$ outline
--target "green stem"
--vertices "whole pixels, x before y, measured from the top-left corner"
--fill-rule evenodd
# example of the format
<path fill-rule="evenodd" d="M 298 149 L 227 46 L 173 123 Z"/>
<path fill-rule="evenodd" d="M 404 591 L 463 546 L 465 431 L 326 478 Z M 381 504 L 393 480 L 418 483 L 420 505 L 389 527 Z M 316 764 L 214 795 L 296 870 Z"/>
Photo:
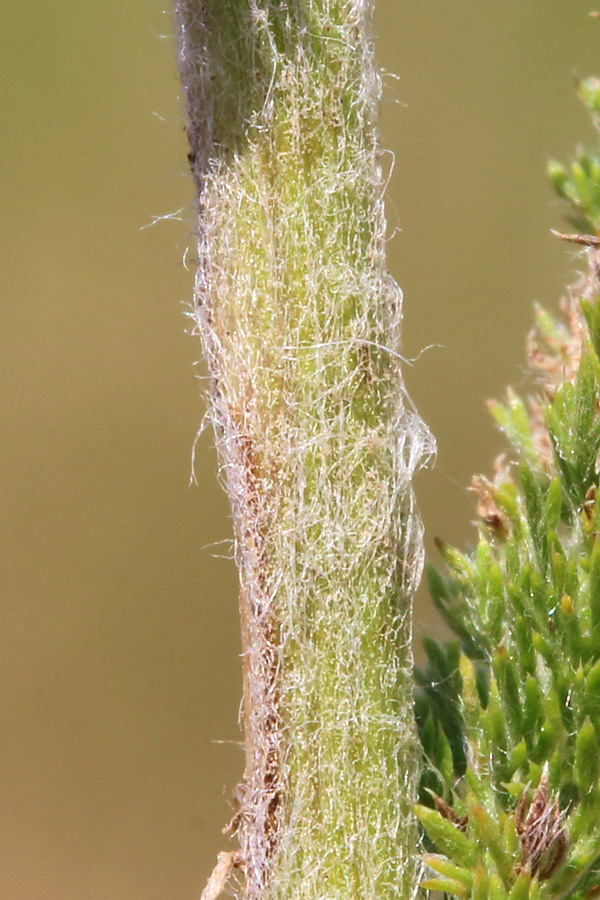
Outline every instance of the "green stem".
<path fill-rule="evenodd" d="M 410 805 L 414 792 L 417 753 L 412 715 L 410 596 L 421 569 L 421 532 L 413 508 L 410 477 L 430 448 L 430 438 L 406 397 L 399 364 L 401 293 L 386 271 L 383 187 L 374 124 L 379 91 L 370 35 L 371 3 L 364 0 L 177 0 L 180 70 L 187 103 L 191 166 L 198 192 L 199 215 L 196 317 L 211 376 L 211 410 L 233 512 L 240 579 L 244 666 L 245 787 L 238 825 L 248 898 L 407 897 L 413 892 L 415 835 Z"/>

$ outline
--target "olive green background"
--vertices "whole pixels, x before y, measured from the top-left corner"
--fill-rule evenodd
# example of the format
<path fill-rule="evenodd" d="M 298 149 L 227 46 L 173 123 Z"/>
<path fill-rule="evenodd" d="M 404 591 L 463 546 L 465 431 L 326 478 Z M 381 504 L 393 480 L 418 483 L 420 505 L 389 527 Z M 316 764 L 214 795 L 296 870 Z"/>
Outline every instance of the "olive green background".
<path fill-rule="evenodd" d="M 23 900 L 197 900 L 217 851 L 228 846 L 220 831 L 230 814 L 227 799 L 243 767 L 237 726 L 240 678 L 236 590 L 227 506 L 218 484 L 211 434 L 205 431 L 196 444 L 196 485 L 190 485 L 192 446 L 204 412 L 198 342 L 186 334 L 192 275 L 181 262 L 188 247 L 193 258 L 191 199 L 172 42 L 172 19 L 159 0 L 106 0 L 102 3 L 38 0 L 5 4 L 1 17 L 2 143 L 2 372 L 0 683 L 0 898 Z M 483 402 L 524 380 L 523 347 L 534 299 L 555 306 L 572 266 L 573 252 L 548 233 L 564 223 L 544 176 L 548 156 L 565 157 L 577 140 L 591 141 L 592 131 L 574 96 L 572 72 L 600 74 L 600 22 L 588 18 L 589 0 L 380 0 L 376 17 L 379 63 L 400 78 L 386 77 L 382 116 L 383 143 L 395 156 L 389 191 L 390 267 L 405 291 L 405 347 L 408 357 L 433 344 L 406 373 L 414 398 L 440 443 L 436 469 L 418 476 L 417 489 L 430 543 L 436 533 L 463 545 L 473 538 L 473 504 L 465 488 L 474 472 L 487 471 L 503 444 L 488 420 Z M 419 632 L 439 628 L 422 599 L 416 617 Z M 153 218 L 179 210 L 177 217 L 143 229 Z"/>

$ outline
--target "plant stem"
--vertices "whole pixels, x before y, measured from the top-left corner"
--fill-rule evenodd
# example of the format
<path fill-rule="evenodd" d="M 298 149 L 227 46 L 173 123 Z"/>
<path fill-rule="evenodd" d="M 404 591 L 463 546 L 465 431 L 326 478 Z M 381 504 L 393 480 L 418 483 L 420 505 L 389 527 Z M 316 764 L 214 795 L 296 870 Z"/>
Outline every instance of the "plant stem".
<path fill-rule="evenodd" d="M 380 86 L 373 62 L 369 0 L 177 0 L 180 69 L 187 105 L 190 160 L 200 206 L 195 317 L 210 370 L 212 416 L 234 518 L 243 640 L 246 764 L 238 830 L 248 898 L 407 897 L 413 892 L 415 835 L 410 807 L 414 792 L 417 758 L 412 714 L 410 596 L 422 566 L 421 530 L 413 508 L 411 475 L 431 448 L 430 437 L 406 397 L 400 367 L 401 293 L 386 271 L 383 179 L 378 160 L 375 119 Z"/>

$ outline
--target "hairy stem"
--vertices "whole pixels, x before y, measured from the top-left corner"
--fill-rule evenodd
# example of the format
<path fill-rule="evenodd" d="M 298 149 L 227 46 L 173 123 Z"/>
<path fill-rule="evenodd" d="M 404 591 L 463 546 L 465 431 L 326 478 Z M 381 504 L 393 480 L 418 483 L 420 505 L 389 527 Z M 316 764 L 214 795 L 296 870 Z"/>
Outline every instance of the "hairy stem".
<path fill-rule="evenodd" d="M 377 153 L 375 117 L 380 85 L 373 62 L 368 0 L 177 0 L 180 70 L 187 104 L 190 162 L 197 190 L 199 258 L 195 314 L 211 376 L 211 411 L 234 517 L 243 639 L 246 764 L 238 827 L 247 898 L 408 897 L 413 890 L 415 837 L 411 813 L 417 756 L 412 716 L 410 596 L 422 566 L 421 530 L 413 509 L 410 477 L 432 446 L 428 435 L 405 395 L 400 366 L 401 293 L 386 271 L 383 181 Z"/>

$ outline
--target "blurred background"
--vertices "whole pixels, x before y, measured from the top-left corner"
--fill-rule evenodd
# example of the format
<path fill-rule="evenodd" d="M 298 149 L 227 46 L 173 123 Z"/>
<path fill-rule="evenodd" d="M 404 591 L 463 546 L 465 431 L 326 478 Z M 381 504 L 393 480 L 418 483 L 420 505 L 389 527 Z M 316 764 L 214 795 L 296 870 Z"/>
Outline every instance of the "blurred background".
<path fill-rule="evenodd" d="M 162 0 L 106 0 L 102 3 L 34 0 L 4 5 L 2 13 L 2 214 L 0 225 L 4 298 L 0 311 L 3 347 L 1 476 L 0 733 L 0 897 L 17 900 L 197 900 L 217 852 L 228 845 L 219 831 L 230 815 L 228 799 L 242 769 L 238 713 L 241 686 L 236 588 L 227 505 L 218 485 L 211 433 L 205 431 L 196 445 L 196 485 L 190 485 L 192 447 L 203 416 L 198 343 L 186 333 L 193 274 L 181 264 L 193 228 L 192 199 L 172 41 L 173 21 Z M 389 191 L 390 267 L 405 292 L 405 351 L 411 357 L 433 343 L 406 374 L 413 397 L 440 444 L 436 467 L 418 477 L 417 489 L 430 547 L 436 534 L 465 547 L 473 538 L 473 501 L 465 489 L 473 473 L 487 472 L 504 445 L 485 412 L 485 400 L 524 380 L 524 343 L 536 299 L 554 309 L 574 266 L 574 253 L 548 232 L 565 224 L 545 177 L 546 161 L 594 138 L 585 114 L 575 97 L 573 74 L 600 74 L 600 22 L 587 18 L 591 0 L 421 0 L 417 3 L 377 0 L 378 63 L 388 72 L 382 109 L 382 142 L 396 157 Z M 416 612 L 416 634 L 439 629 L 423 591 Z"/>

